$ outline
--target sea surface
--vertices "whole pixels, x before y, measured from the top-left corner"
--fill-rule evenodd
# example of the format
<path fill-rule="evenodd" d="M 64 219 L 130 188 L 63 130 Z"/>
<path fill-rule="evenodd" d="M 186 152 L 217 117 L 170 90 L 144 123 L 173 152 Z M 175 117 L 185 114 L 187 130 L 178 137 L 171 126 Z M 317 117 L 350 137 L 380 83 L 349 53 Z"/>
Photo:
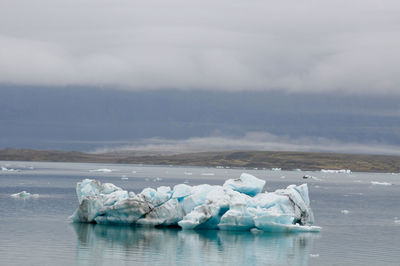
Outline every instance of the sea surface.
<path fill-rule="evenodd" d="M 249 169 L 206 168 L 103 164 L 69 163 L 8 162 L 0 160 L 0 265 L 192 265 L 377 265 L 400 265 L 400 173 L 335 173 Z M 76 183 L 85 178 L 93 178 L 105 182 L 110 182 L 127 190 L 137 193 L 146 187 L 171 186 L 181 183 L 192 185 L 207 183 L 222 185 L 227 178 L 238 178 L 243 171 L 267 181 L 265 189 L 271 191 L 293 184 L 308 183 L 312 208 L 315 216 L 315 225 L 322 226 L 321 233 L 279 234 L 206 230 L 153 229 L 130 226 L 110 226 L 87 224 L 73 224 L 68 219 L 78 205 L 75 189 Z M 40 194 L 38 198 L 16 199 L 9 196 L 23 190 L 35 194 Z M 303 179 L 303 175 L 310 175 L 314 178 Z"/>

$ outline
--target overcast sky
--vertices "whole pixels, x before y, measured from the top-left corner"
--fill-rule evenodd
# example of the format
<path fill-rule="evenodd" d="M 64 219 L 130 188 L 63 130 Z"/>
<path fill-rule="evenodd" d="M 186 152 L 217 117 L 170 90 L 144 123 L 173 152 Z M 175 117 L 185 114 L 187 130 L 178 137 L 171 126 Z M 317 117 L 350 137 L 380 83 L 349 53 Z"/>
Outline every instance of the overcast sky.
<path fill-rule="evenodd" d="M 299 150 L 400 154 L 400 0 L 284 0 L 280 1 L 260 0 L 144 0 L 0 0 L 0 148 L 10 147 L 75 150 L 104 150 L 189 151 L 235 149 Z"/>
<path fill-rule="evenodd" d="M 263 0 L 212 0 L 193 1 L 185 0 L 149 0 L 145 1 L 121 0 L 84 0 L 80 1 L 62 0 L 0 0 L 0 83 L 23 85 L 50 85 L 54 87 L 69 85 L 76 85 L 130 89 L 134 90 L 159 89 L 256 90 L 280 89 L 290 91 L 341 91 L 361 93 L 400 93 L 400 0 L 310 0 L 306 1 L 292 0 L 275 1 Z"/>

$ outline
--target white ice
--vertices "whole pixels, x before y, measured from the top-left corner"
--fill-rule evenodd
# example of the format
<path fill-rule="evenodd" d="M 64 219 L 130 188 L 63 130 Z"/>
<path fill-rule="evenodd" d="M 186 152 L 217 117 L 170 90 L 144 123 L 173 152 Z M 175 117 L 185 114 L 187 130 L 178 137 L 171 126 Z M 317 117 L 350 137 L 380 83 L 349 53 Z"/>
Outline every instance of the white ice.
<path fill-rule="evenodd" d="M 110 173 L 114 171 L 111 169 L 104 168 L 100 169 L 88 170 L 91 172 L 95 172 Z"/>
<path fill-rule="evenodd" d="M 20 170 L 11 168 L 3 167 L 2 165 L 1 170 L 1 171 L 8 172 L 17 172 Z"/>
<path fill-rule="evenodd" d="M 21 192 L 10 195 L 12 196 L 10 197 L 22 199 L 34 198 L 38 198 L 39 196 L 39 194 L 32 194 L 28 192 L 24 191 Z"/>
<path fill-rule="evenodd" d="M 326 173 L 342 173 L 351 174 L 351 170 L 349 169 L 332 170 L 329 169 L 321 169 L 321 172 Z"/>
<path fill-rule="evenodd" d="M 80 205 L 70 218 L 76 222 L 138 224 L 150 226 L 179 226 L 184 229 L 255 230 L 261 230 L 271 232 L 302 232 L 319 231 L 321 227 L 313 226 L 313 214 L 311 210 L 307 184 L 297 186 L 292 184 L 285 189 L 280 189 L 273 192 L 261 192 L 266 182 L 248 174 L 242 174 L 239 179 L 228 179 L 223 186 L 205 184 L 196 186 L 190 186 L 186 184 L 180 184 L 173 187 L 162 186 L 157 188 L 145 188 L 138 194 L 126 191 L 109 183 L 101 183 L 95 180 L 86 179 L 78 183 L 76 189 Z"/>
<path fill-rule="evenodd" d="M 387 182 L 381 182 L 375 181 L 371 181 L 371 184 L 374 185 L 389 186 L 393 185 L 392 184 Z"/>

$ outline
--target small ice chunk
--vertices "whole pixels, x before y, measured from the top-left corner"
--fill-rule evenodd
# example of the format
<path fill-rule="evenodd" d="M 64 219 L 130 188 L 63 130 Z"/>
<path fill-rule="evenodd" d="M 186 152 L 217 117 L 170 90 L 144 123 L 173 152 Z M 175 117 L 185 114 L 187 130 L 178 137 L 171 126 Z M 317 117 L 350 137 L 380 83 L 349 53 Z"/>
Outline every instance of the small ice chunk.
<path fill-rule="evenodd" d="M 321 181 L 322 180 L 314 176 L 310 175 L 305 175 L 304 174 L 303 179 L 312 179 L 317 181 Z"/>
<path fill-rule="evenodd" d="M 348 214 L 351 212 L 348 210 L 341 210 L 341 213 L 344 214 Z"/>
<path fill-rule="evenodd" d="M 89 172 L 96 172 L 109 173 L 114 171 L 115 170 L 104 168 L 100 169 L 89 170 Z"/>
<path fill-rule="evenodd" d="M 228 189 L 229 188 L 235 191 L 246 194 L 250 196 L 254 196 L 261 192 L 263 189 L 266 182 L 251 175 L 246 173 L 242 173 L 239 179 L 230 179 L 226 180 L 223 186 L 223 187 Z"/>
<path fill-rule="evenodd" d="M 270 170 L 275 171 L 281 171 L 283 169 L 279 168 L 273 168 Z"/>
<path fill-rule="evenodd" d="M 216 174 L 212 173 L 201 173 L 202 176 L 213 176 Z"/>
<path fill-rule="evenodd" d="M 251 233 L 256 234 L 260 234 L 264 233 L 264 231 L 257 228 L 252 228 L 250 231 Z"/>
<path fill-rule="evenodd" d="M 38 198 L 39 196 L 39 194 L 32 194 L 28 192 L 24 191 L 21 192 L 10 195 L 12 196 L 10 197 L 22 199 L 33 198 Z"/>
<path fill-rule="evenodd" d="M 319 254 L 309 254 L 311 258 L 316 258 L 320 256 Z"/>
<path fill-rule="evenodd" d="M 371 184 L 374 185 L 389 186 L 393 185 L 391 184 L 393 183 L 385 182 L 371 181 Z"/>
<path fill-rule="evenodd" d="M 336 170 L 326 169 L 328 170 L 324 169 L 321 169 L 321 172 L 326 173 L 343 173 L 350 174 L 352 173 L 350 169 L 344 169 Z"/>
<path fill-rule="evenodd" d="M 19 170 L 17 169 L 9 168 L 5 167 L 1 167 L 1 171 L 8 172 L 19 172 Z"/>

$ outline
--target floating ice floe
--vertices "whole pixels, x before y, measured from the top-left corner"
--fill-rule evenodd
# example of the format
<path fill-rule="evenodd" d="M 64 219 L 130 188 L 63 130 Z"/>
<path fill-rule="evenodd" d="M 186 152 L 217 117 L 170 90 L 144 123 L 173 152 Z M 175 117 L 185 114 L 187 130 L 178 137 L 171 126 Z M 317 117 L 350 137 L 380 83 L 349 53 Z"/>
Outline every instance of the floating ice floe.
<path fill-rule="evenodd" d="M 305 175 L 304 174 L 303 179 L 312 179 L 317 181 L 321 181 L 322 180 L 314 176 L 309 175 Z"/>
<path fill-rule="evenodd" d="M 273 168 L 270 170 L 275 171 L 281 171 L 283 169 L 279 168 Z"/>
<path fill-rule="evenodd" d="M 348 210 L 341 210 L 341 213 L 344 214 L 348 214 L 351 212 Z"/>
<path fill-rule="evenodd" d="M 261 193 L 265 185 L 265 181 L 244 173 L 237 179 L 228 179 L 223 186 L 205 184 L 196 186 L 190 186 L 186 184 L 179 184 L 173 187 L 162 186 L 157 188 L 146 188 L 139 194 L 125 191 L 115 185 L 108 183 L 103 184 L 95 180 L 85 179 L 77 184 L 76 190 L 79 202 L 79 206 L 70 218 L 73 221 L 106 224 L 137 224 L 155 226 L 179 226 L 184 229 L 250 230 L 254 228 L 270 232 L 305 232 L 319 231 L 320 227 L 312 226 L 314 220 L 309 198 L 307 184 L 297 186 L 292 184 L 285 189 Z"/>
<path fill-rule="evenodd" d="M 371 181 L 371 184 L 374 185 L 389 186 L 393 185 L 391 184 L 393 183 L 385 182 Z"/>
<path fill-rule="evenodd" d="M 10 195 L 12 196 L 10 197 L 23 199 L 32 198 L 38 198 L 39 196 L 39 194 L 32 194 L 28 192 L 24 191 L 21 192 Z"/>
<path fill-rule="evenodd" d="M 328 170 L 324 169 L 321 169 L 321 172 L 326 173 L 344 173 L 348 174 L 352 173 L 350 169 L 346 169 L 334 170 L 326 169 Z"/>
<path fill-rule="evenodd" d="M 19 170 L 17 169 L 9 168 L 5 167 L 1 167 L 1 171 L 8 172 L 19 172 Z"/>
<path fill-rule="evenodd" d="M 88 170 L 91 172 L 96 172 L 109 173 L 114 171 L 115 170 L 104 168 L 100 169 Z"/>
<path fill-rule="evenodd" d="M 216 174 L 212 173 L 201 173 L 202 176 L 213 176 Z"/>

